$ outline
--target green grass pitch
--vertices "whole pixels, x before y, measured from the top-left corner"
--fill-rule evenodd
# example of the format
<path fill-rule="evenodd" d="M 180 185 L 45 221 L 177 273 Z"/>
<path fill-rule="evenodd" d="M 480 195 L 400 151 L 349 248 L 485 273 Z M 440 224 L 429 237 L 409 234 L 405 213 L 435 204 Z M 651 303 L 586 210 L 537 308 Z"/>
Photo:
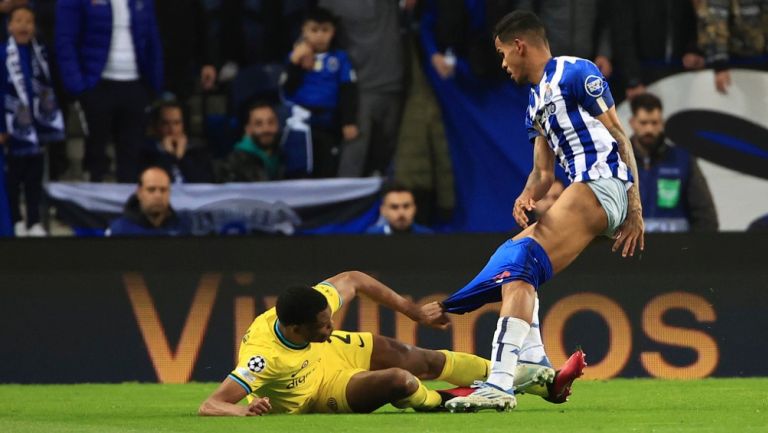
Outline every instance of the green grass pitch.
<path fill-rule="evenodd" d="M 577 382 L 570 403 L 553 405 L 533 396 L 520 396 L 517 409 L 509 413 L 484 412 L 469 414 L 399 412 L 390 406 L 368 415 L 292 415 L 239 418 L 203 418 L 196 415 L 197 404 L 217 385 L 213 384 L 162 385 L 154 384 L 82 385 L 0 385 L 0 433 L 46 433 L 71 432 L 84 433 L 205 432 L 242 433 L 278 432 L 283 433 L 394 432 L 398 433 L 493 432 L 518 433 L 585 432 L 768 432 L 768 379 L 711 379 L 695 381 L 671 381 L 640 379 Z"/>

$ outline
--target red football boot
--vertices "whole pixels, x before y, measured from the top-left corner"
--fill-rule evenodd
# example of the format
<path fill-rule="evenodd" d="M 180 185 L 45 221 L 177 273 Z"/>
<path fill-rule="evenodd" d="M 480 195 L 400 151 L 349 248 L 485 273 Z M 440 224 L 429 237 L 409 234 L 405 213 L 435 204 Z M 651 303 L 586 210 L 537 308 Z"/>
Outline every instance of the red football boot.
<path fill-rule="evenodd" d="M 587 364 L 585 361 L 585 353 L 580 349 L 575 352 L 557 372 L 553 382 L 548 385 L 549 396 L 544 399 L 550 402 L 557 404 L 565 403 L 571 394 L 571 386 L 576 379 L 583 375 L 583 371 Z"/>

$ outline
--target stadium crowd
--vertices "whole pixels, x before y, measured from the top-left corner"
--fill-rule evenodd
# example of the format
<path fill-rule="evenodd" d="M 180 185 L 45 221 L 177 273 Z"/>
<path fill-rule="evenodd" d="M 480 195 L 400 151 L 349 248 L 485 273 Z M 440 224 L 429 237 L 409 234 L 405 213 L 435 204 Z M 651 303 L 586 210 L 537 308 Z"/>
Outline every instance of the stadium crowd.
<path fill-rule="evenodd" d="M 272 0 L 268 1 L 160 0 L 1 0 L 0 5 L 4 43 L 0 73 L 6 117 L 0 125 L 0 163 L 6 171 L 0 188 L 6 191 L 14 235 L 45 236 L 44 181 L 73 181 L 134 183 L 148 167 L 163 168 L 170 184 L 274 181 L 284 179 L 384 176 L 405 192 L 420 224 L 431 225 L 448 219 L 456 204 L 451 158 L 441 113 L 443 102 L 434 96 L 427 74 L 447 81 L 465 73 L 489 82 L 506 80 L 491 42 L 491 25 L 509 11 L 522 8 L 536 11 L 547 27 L 552 54 L 590 58 L 608 80 L 616 102 L 645 94 L 647 84 L 676 72 L 712 68 L 712 85 L 723 94 L 731 87 L 730 67 L 767 68 L 768 0 L 582 0 L 560 1 L 514 0 Z M 665 183 L 680 194 L 643 209 L 686 219 L 685 230 L 717 230 L 718 224 L 711 195 L 693 157 L 663 136 L 663 122 L 652 131 L 642 130 L 636 114 L 661 114 L 661 101 L 650 97 L 633 106 L 633 137 L 643 185 L 656 185 L 660 167 L 681 167 L 680 184 Z M 392 223 L 382 219 L 377 227 L 386 232 Z M 137 197 L 131 196 L 133 213 L 139 208 Z"/>

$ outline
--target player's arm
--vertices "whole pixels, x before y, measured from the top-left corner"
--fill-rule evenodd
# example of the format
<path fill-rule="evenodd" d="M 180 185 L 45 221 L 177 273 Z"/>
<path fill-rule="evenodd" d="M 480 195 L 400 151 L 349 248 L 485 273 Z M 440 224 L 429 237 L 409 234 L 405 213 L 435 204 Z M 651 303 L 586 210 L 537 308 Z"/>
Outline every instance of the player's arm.
<path fill-rule="evenodd" d="M 198 414 L 202 416 L 257 416 L 265 414 L 271 410 L 271 406 L 268 397 L 261 398 L 257 397 L 247 406 L 238 404 L 247 394 L 243 387 L 228 376 L 220 385 L 199 407 Z"/>
<path fill-rule="evenodd" d="M 528 226 L 528 218 L 525 211 L 532 211 L 535 207 L 535 202 L 544 197 L 554 181 L 554 153 L 549 146 L 544 136 L 539 135 L 535 137 L 534 146 L 534 158 L 532 171 L 529 175 L 525 186 L 522 192 L 516 200 L 513 209 L 513 215 L 517 223 L 524 228 Z"/>
<path fill-rule="evenodd" d="M 618 144 L 618 151 L 621 158 L 629 168 L 635 181 L 628 191 L 628 205 L 627 216 L 624 223 L 618 229 L 612 250 L 617 251 L 623 244 L 622 257 L 633 256 L 636 246 L 642 251 L 644 247 L 644 223 L 642 217 L 642 205 L 640 200 L 638 171 L 631 143 L 624 131 L 615 109 L 612 105 L 608 110 L 596 117 L 607 129 Z"/>
<path fill-rule="evenodd" d="M 428 318 L 417 305 L 410 300 L 402 296 L 386 285 L 365 273 L 357 271 L 347 271 L 326 280 L 336 288 L 344 303 L 351 301 L 358 293 L 362 294 L 379 304 L 401 313 L 413 320 L 424 325 L 446 330 L 449 324 L 447 317 L 434 317 Z"/>

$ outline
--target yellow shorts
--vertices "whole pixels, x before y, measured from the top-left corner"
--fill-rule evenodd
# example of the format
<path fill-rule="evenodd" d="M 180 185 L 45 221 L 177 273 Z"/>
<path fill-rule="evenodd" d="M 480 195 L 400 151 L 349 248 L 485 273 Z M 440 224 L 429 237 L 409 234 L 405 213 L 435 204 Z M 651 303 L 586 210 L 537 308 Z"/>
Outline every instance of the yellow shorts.
<path fill-rule="evenodd" d="M 321 363 L 323 370 L 324 377 L 310 410 L 311 413 L 353 413 L 346 398 L 346 388 L 351 378 L 358 373 L 369 370 L 370 366 L 373 347 L 373 334 L 365 332 L 361 333 L 339 331 L 334 331 L 329 342 L 325 344 L 325 353 Z"/>

